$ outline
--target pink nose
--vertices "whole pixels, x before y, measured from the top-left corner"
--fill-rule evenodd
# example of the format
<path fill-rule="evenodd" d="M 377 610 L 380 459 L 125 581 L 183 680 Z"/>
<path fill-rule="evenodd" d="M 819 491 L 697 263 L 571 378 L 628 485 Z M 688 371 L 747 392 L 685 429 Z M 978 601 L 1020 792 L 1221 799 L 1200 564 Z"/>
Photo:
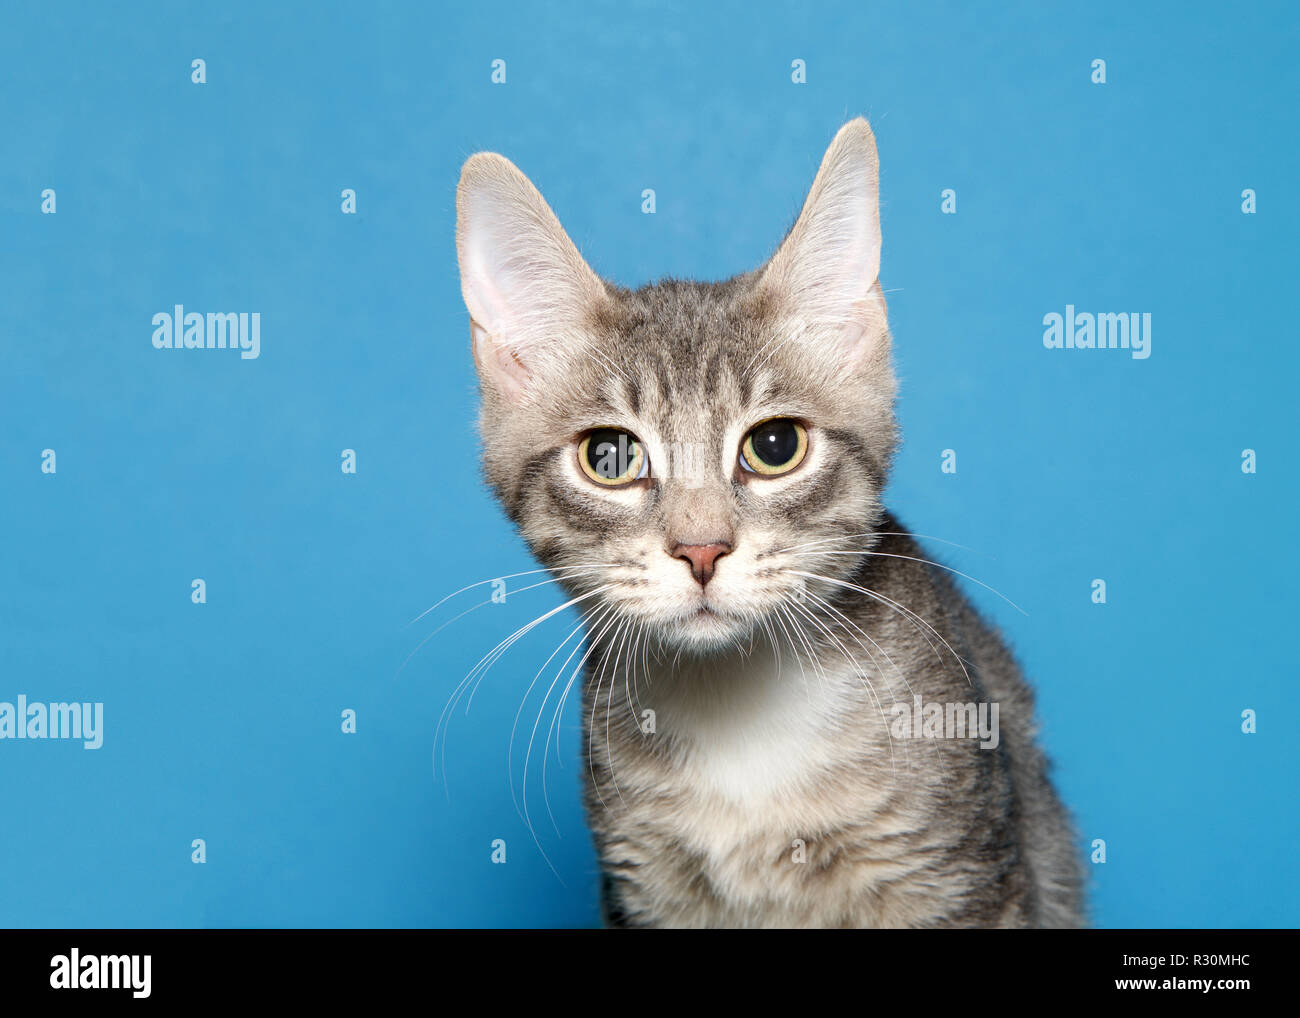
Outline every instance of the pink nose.
<path fill-rule="evenodd" d="M 726 541 L 697 545 L 677 543 L 672 546 L 670 553 L 672 557 L 683 559 L 689 563 L 693 577 L 702 586 L 706 585 L 714 575 L 716 560 L 732 550 L 732 545 Z"/>

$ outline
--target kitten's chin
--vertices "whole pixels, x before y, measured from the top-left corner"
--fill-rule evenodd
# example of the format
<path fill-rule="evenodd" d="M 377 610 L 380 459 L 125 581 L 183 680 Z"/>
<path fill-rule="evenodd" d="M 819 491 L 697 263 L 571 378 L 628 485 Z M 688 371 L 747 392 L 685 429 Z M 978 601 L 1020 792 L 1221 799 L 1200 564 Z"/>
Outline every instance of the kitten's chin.
<path fill-rule="evenodd" d="M 715 654 L 735 649 L 740 645 L 747 645 L 753 633 L 753 624 L 742 619 L 722 613 L 709 607 L 702 607 L 662 625 L 659 634 L 661 642 L 666 646 L 684 651 L 705 654 Z"/>

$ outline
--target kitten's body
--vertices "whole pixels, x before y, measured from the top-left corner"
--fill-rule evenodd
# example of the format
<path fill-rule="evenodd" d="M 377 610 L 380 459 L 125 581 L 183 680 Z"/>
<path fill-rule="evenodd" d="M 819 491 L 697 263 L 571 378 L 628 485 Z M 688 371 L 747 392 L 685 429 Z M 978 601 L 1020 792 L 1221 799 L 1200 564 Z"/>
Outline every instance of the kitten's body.
<path fill-rule="evenodd" d="M 593 645 L 585 687 L 588 811 L 605 875 L 606 912 L 610 923 L 657 926 L 1037 926 L 1081 923 L 1081 876 L 1069 825 L 1034 739 L 1032 698 L 1004 644 L 879 502 L 895 443 L 890 339 L 880 285 L 875 146 L 866 122 L 854 121 L 837 135 L 795 227 L 765 268 L 723 283 L 662 282 L 631 293 L 600 280 L 586 266 L 528 180 L 500 156 L 474 156 L 462 174 L 458 244 L 482 387 L 486 474 L 535 554 L 580 601 Z M 923 704 L 997 703 L 998 746 L 984 749 L 976 738 L 905 738 L 891 729 L 892 707 Z M 584 437 L 613 427 L 646 452 L 642 476 L 617 484 L 580 469 Z M 803 453 L 778 473 L 757 473 L 736 456 L 758 424 L 776 420 L 807 435 Z M 691 471 L 677 470 L 679 450 L 690 449 Z"/>
<path fill-rule="evenodd" d="M 882 537 L 878 550 L 907 559 L 866 557 L 852 581 L 913 610 L 963 658 L 971 683 L 938 638 L 887 605 L 845 589 L 835 606 L 908 672 L 905 687 L 880 655 L 874 666 L 845 626 L 834 633 L 866 663 L 851 665 L 825 632 L 804 626 L 820 649 L 821 671 L 761 642 L 753 651 L 691 661 L 651 660 L 632 695 L 615 672 L 589 677 L 584 717 L 591 720 L 587 807 L 604 871 L 606 920 L 615 925 L 726 926 L 1063 926 L 1080 922 L 1079 870 L 1069 826 L 1047 777 L 1044 758 L 1032 741 L 1032 696 L 998 637 L 936 569 L 915 561 L 926 554 L 908 536 Z M 990 751 L 972 739 L 892 739 L 877 701 L 907 700 L 915 692 L 927 703 L 990 701 L 1000 704 L 1000 745 Z M 645 735 L 637 723 L 647 708 L 656 711 L 656 735 Z M 901 528 L 887 515 L 880 528 L 897 535 Z M 801 841 L 804 861 L 793 861 Z"/>

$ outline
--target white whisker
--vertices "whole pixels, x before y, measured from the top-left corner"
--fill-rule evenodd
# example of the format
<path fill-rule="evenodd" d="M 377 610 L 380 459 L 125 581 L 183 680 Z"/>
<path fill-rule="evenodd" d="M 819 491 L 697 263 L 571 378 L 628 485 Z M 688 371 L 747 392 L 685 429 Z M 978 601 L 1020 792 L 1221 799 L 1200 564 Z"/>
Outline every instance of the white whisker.
<path fill-rule="evenodd" d="M 587 565 L 539 569 L 524 571 L 486 579 L 468 585 L 447 595 L 412 619 L 407 625 L 413 625 L 445 603 L 460 594 L 484 585 L 518 577 L 546 573 L 565 572 L 573 570 L 593 571 L 604 568 L 611 568 L 619 563 L 599 563 Z M 556 577 L 561 580 L 566 577 Z"/>
<path fill-rule="evenodd" d="M 924 626 L 941 641 L 961 667 L 969 685 L 973 684 L 965 663 L 948 642 L 930 623 L 907 607 L 871 589 L 845 581 L 809 573 L 795 573 L 808 578 L 823 581 L 854 590 L 892 607 L 905 617 L 910 617 Z"/>
<path fill-rule="evenodd" d="M 996 595 L 1024 615 L 1029 616 L 1027 612 L 1004 594 L 986 583 L 970 575 L 939 562 L 914 556 L 868 550 L 862 551 L 823 551 L 816 554 L 835 556 L 853 556 L 884 557 L 908 560 L 936 567 L 951 572 L 983 587 Z"/>

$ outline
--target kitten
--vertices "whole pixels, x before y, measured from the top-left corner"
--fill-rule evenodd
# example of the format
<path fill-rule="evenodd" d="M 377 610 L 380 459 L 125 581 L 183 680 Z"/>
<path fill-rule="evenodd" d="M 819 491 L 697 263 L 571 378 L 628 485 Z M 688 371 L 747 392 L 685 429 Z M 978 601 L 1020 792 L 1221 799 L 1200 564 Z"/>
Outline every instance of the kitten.
<path fill-rule="evenodd" d="M 857 118 L 836 134 L 795 224 L 765 267 L 721 283 L 667 280 L 630 292 L 595 276 L 530 181 L 500 154 L 476 153 L 464 165 L 458 191 L 457 250 L 480 384 L 486 477 L 534 553 L 578 600 L 594 651 L 586 667 L 587 809 L 603 871 L 605 918 L 612 925 L 697 927 L 1072 926 L 1082 924 L 1081 868 L 1070 824 L 1035 741 L 1032 695 L 1001 638 L 879 502 L 896 442 L 889 332 L 881 287 L 877 152 L 871 129 Z M 963 737 L 955 722 L 967 703 L 997 722 L 996 739 Z"/>

